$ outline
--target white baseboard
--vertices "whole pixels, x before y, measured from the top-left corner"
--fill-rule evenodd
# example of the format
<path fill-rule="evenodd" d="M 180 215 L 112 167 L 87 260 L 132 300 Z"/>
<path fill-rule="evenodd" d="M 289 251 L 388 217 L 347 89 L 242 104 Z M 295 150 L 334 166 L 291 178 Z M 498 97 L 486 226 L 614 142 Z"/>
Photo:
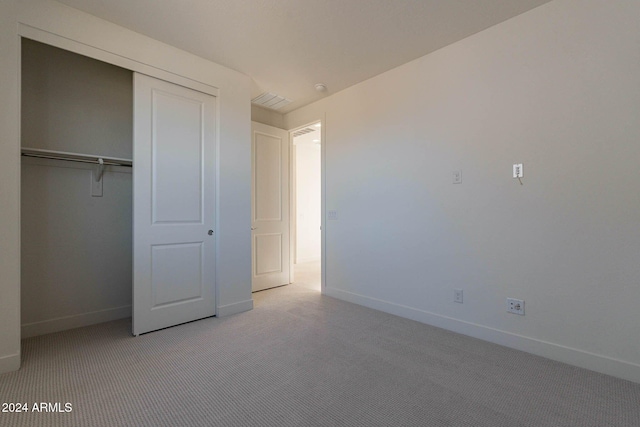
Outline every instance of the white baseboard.
<path fill-rule="evenodd" d="M 247 300 L 231 304 L 217 307 L 217 311 L 216 316 L 218 317 L 222 317 L 243 312 L 248 311 L 253 309 L 253 299 Z"/>
<path fill-rule="evenodd" d="M 13 354 L 9 355 L 0 357 L 0 374 L 1 374 L 17 370 L 20 368 L 20 354 Z"/>
<path fill-rule="evenodd" d="M 561 362 L 635 382 L 640 383 L 640 365 L 577 349 L 524 336 L 445 316 L 345 291 L 333 288 L 324 288 L 323 294 L 353 303 L 455 332 Z"/>
<path fill-rule="evenodd" d="M 96 324 L 128 317 L 131 317 L 131 306 L 124 306 L 114 308 L 68 316 L 31 323 L 23 324 L 21 330 L 21 338 L 27 338 L 50 333 Z"/>

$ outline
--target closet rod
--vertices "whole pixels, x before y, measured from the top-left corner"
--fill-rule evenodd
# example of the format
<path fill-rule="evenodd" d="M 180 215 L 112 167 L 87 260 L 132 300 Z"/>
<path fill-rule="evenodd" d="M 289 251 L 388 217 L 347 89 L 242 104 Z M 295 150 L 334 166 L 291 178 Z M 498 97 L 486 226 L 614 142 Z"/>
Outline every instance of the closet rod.
<path fill-rule="evenodd" d="M 99 159 L 103 160 L 104 165 L 110 165 L 132 167 L 132 160 L 119 158 L 83 154 L 59 151 L 30 148 L 22 148 L 21 151 L 22 156 L 29 157 L 43 158 L 79 162 L 86 163 L 99 164 Z"/>

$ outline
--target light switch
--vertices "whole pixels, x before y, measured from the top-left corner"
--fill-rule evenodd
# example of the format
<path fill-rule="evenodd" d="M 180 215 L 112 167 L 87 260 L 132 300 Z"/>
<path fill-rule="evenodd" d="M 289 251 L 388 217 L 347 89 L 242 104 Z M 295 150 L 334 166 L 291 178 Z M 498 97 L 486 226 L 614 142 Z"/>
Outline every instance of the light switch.
<path fill-rule="evenodd" d="M 453 184 L 461 184 L 462 180 L 461 175 L 461 171 L 459 170 L 457 170 L 453 172 Z"/>
<path fill-rule="evenodd" d="M 336 220 L 338 219 L 338 215 L 337 211 L 333 210 L 329 210 L 328 212 L 327 210 L 327 219 L 330 220 Z"/>

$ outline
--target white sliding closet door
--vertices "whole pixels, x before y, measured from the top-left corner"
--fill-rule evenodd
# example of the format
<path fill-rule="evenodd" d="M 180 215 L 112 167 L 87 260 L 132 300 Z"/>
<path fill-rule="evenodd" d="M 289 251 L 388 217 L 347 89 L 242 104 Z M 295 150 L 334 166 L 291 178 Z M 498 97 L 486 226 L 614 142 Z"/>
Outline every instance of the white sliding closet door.
<path fill-rule="evenodd" d="M 215 235 L 213 231 L 215 220 L 215 179 L 216 99 L 212 96 L 140 74 L 134 72 L 133 226 L 133 335 L 139 334 L 215 315 Z"/>

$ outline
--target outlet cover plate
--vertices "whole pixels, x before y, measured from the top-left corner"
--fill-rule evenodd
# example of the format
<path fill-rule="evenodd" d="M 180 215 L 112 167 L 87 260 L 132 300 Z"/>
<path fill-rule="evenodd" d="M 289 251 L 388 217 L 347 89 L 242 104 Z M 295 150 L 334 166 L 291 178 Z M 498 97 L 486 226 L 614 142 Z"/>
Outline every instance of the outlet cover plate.
<path fill-rule="evenodd" d="M 524 300 L 522 300 L 511 298 L 507 298 L 506 303 L 507 301 L 507 312 L 516 314 L 524 316 L 525 312 L 525 307 Z"/>
<path fill-rule="evenodd" d="M 459 303 L 463 303 L 463 290 L 461 289 L 454 289 L 454 302 Z"/>

